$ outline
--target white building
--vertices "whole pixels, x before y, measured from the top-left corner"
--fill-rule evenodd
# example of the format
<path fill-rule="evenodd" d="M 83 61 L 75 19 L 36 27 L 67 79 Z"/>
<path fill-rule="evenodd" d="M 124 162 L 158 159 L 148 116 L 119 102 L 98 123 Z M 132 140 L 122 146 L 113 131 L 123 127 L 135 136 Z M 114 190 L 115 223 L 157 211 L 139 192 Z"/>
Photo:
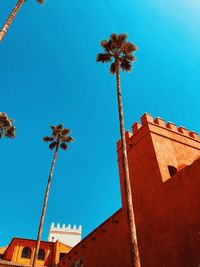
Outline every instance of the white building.
<path fill-rule="evenodd" d="M 54 224 L 55 223 L 52 223 L 50 229 L 48 239 L 48 241 L 52 242 L 56 242 L 57 240 L 63 243 L 72 247 L 74 246 L 81 241 L 82 232 L 82 228 L 81 224 L 77 229 L 76 226 L 75 224 L 72 228 L 70 224 L 66 227 L 64 223 L 61 228 L 59 222 L 56 227 Z"/>

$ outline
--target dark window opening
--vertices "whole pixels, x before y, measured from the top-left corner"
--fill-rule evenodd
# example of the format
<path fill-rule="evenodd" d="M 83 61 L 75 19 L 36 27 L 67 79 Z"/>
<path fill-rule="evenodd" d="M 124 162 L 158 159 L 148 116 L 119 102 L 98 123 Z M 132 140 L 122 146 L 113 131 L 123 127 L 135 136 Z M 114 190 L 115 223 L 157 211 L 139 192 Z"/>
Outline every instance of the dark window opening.
<path fill-rule="evenodd" d="M 21 257 L 23 258 L 27 258 L 30 259 L 31 257 L 31 249 L 28 247 L 24 247 L 22 251 Z"/>
<path fill-rule="evenodd" d="M 45 253 L 43 249 L 39 249 L 38 255 L 37 259 L 40 260 L 44 260 L 45 258 Z"/>
<path fill-rule="evenodd" d="M 171 177 L 174 176 L 177 172 L 177 168 L 173 166 L 168 165 L 170 166 L 168 166 L 169 173 Z"/>
<path fill-rule="evenodd" d="M 66 254 L 67 256 L 67 253 L 60 253 L 59 258 L 59 260 L 63 259 Z"/>

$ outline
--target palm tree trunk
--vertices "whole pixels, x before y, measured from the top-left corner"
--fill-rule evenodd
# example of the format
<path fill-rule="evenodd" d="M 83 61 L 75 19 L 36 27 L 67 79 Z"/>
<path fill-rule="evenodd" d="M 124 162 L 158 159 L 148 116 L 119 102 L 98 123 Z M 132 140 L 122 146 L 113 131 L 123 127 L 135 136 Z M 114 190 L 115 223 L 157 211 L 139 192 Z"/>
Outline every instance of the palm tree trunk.
<path fill-rule="evenodd" d="M 131 264 L 132 267 L 140 267 L 140 260 L 138 247 L 136 231 L 136 226 L 134 213 L 133 206 L 132 197 L 131 182 L 130 184 L 129 170 L 126 144 L 125 137 L 124 119 L 123 112 L 122 99 L 120 81 L 120 75 L 119 60 L 117 59 L 115 60 L 116 68 L 117 92 L 118 103 L 118 107 L 120 126 L 121 141 L 122 147 L 122 162 L 124 177 L 125 196 L 126 200 L 128 225 L 129 230 L 130 242 Z"/>
<path fill-rule="evenodd" d="M 8 18 L 4 26 L 0 32 L 0 42 L 2 41 L 6 33 L 15 17 L 20 8 L 25 1 L 26 0 L 18 0 L 18 1 L 15 7 Z"/>
<path fill-rule="evenodd" d="M 40 221 L 38 232 L 37 240 L 36 244 L 36 248 L 34 254 L 33 262 L 32 267 L 34 267 L 36 266 L 37 258 L 39 250 L 41 237 L 43 227 L 44 219 L 46 211 L 47 204 L 48 198 L 52 176 L 54 169 L 55 164 L 58 152 L 59 144 L 59 142 L 56 147 L 55 152 L 54 154 L 52 163 L 49 176 L 44 199 L 43 207 L 41 216 Z"/>

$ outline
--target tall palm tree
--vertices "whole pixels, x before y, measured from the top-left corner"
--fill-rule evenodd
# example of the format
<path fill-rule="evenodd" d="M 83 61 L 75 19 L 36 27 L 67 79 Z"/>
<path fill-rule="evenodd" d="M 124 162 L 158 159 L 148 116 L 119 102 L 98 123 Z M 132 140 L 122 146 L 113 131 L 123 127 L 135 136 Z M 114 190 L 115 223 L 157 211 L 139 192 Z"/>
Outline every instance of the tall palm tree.
<path fill-rule="evenodd" d="M 2 41 L 6 33 L 9 28 L 15 17 L 22 5 L 26 0 L 18 0 L 17 4 L 16 5 L 10 14 L 3 27 L 1 31 L 0 32 L 0 42 Z M 38 3 L 44 3 L 44 0 L 37 0 Z"/>
<path fill-rule="evenodd" d="M 0 140 L 3 136 L 13 139 L 15 137 L 15 133 L 16 129 L 15 126 L 12 125 L 13 119 L 9 119 L 6 113 L 2 112 L 0 112 Z"/>
<path fill-rule="evenodd" d="M 70 131 L 71 130 L 67 128 L 63 128 L 63 127 L 62 123 L 57 126 L 51 126 L 52 132 L 51 136 L 45 136 L 43 139 L 44 142 L 50 142 L 49 148 L 50 150 L 54 150 L 54 154 L 51 166 L 45 194 L 42 212 L 41 216 L 40 221 L 37 238 L 36 247 L 34 254 L 33 262 L 32 266 L 35 267 L 38 255 L 40 244 L 41 237 L 44 220 L 47 204 L 50 187 L 51 182 L 55 164 L 56 161 L 59 148 L 64 149 L 62 150 L 67 150 L 68 146 L 67 143 L 73 142 L 74 139 L 70 136 L 69 137 Z"/>
<path fill-rule="evenodd" d="M 100 43 L 104 51 L 104 53 L 97 54 L 97 62 L 108 63 L 106 62 L 111 62 L 110 71 L 111 74 L 116 74 L 117 90 L 118 107 L 120 127 L 121 140 L 122 150 L 122 158 L 124 178 L 125 193 L 127 210 L 128 226 L 130 235 L 130 245 L 131 261 L 132 267 L 140 267 L 140 260 L 137 240 L 135 219 L 133 207 L 132 193 L 130 179 L 129 174 L 129 170 L 127 154 L 127 150 L 125 138 L 125 134 L 124 121 L 122 101 L 121 89 L 120 80 L 120 69 L 121 69 L 127 72 L 130 72 L 132 68 L 131 62 L 136 60 L 133 54 L 137 49 L 135 45 L 127 41 L 127 34 L 118 34 L 112 33 L 108 41 L 104 40 Z"/>

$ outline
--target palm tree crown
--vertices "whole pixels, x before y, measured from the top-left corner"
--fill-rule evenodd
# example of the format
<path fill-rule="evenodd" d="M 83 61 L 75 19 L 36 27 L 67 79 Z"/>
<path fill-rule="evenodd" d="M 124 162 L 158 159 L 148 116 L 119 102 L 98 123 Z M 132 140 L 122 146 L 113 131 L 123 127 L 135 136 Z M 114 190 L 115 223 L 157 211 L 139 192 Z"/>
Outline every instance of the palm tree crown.
<path fill-rule="evenodd" d="M 6 113 L 2 112 L 0 112 L 0 139 L 3 136 L 10 138 L 14 138 L 15 137 L 15 133 L 16 129 L 15 126 L 12 125 L 13 119 L 9 119 Z"/>
<path fill-rule="evenodd" d="M 96 60 L 103 63 L 112 62 L 112 58 L 115 62 L 111 63 L 110 70 L 111 75 L 116 73 L 116 61 L 118 61 L 121 69 L 127 72 L 130 72 L 132 68 L 131 62 L 135 60 L 135 56 L 134 58 L 133 52 L 137 50 L 136 46 L 132 43 L 127 41 L 128 34 L 120 34 L 118 35 L 114 33 L 112 34 L 111 34 L 109 39 L 108 41 L 104 40 L 101 41 L 101 45 L 104 51 L 104 53 L 102 53 L 98 54 Z"/>
<path fill-rule="evenodd" d="M 44 142 L 50 142 L 49 148 L 52 150 L 53 149 L 57 146 L 59 146 L 64 150 L 66 150 L 68 148 L 67 143 L 73 142 L 74 140 L 70 135 L 69 137 L 70 131 L 71 130 L 67 128 L 63 128 L 63 126 L 64 125 L 60 124 L 57 126 L 51 126 L 52 132 L 51 136 L 45 136 L 43 139 Z"/>

